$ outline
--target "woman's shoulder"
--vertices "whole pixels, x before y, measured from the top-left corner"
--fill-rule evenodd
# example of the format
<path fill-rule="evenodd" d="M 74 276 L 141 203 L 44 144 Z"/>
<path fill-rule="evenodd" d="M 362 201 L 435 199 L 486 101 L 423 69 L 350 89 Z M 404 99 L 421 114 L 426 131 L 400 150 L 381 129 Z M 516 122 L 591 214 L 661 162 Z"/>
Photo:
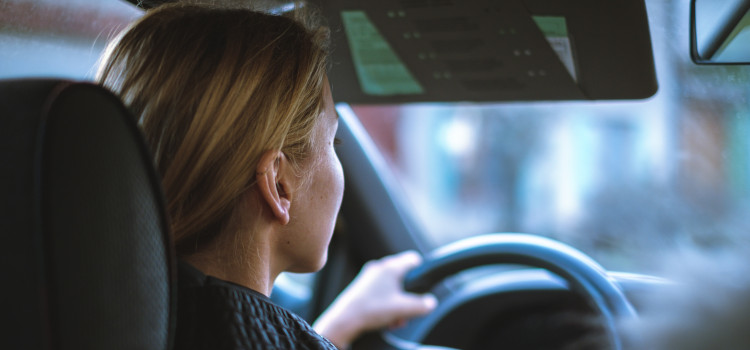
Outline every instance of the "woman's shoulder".
<path fill-rule="evenodd" d="M 212 277 L 203 275 L 200 271 L 182 261 L 179 268 L 178 286 L 177 329 L 174 349 L 336 349 L 330 342 L 315 332 L 309 324 L 297 315 L 275 304 L 264 295 L 248 288 Z"/>

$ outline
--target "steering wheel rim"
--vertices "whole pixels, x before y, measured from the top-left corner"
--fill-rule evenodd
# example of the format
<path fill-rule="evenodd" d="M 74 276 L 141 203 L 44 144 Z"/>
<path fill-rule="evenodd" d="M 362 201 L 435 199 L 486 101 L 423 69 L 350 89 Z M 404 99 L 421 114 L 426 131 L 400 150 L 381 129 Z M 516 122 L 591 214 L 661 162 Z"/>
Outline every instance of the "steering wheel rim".
<path fill-rule="evenodd" d="M 618 334 L 616 324 L 621 321 L 637 319 L 637 313 L 625 296 L 618 284 L 608 276 L 604 268 L 585 254 L 574 248 L 558 241 L 536 235 L 512 233 L 499 233 L 471 237 L 447 245 L 434 251 L 425 257 L 424 263 L 407 274 L 404 283 L 406 290 L 417 293 L 423 293 L 428 291 L 445 278 L 466 269 L 491 264 L 517 264 L 546 269 L 567 281 L 572 291 L 582 295 L 603 318 L 612 349 L 619 350 L 623 348 L 622 340 Z M 401 348 L 392 341 L 398 338 L 387 330 L 380 334 L 384 342 L 395 348 Z"/>

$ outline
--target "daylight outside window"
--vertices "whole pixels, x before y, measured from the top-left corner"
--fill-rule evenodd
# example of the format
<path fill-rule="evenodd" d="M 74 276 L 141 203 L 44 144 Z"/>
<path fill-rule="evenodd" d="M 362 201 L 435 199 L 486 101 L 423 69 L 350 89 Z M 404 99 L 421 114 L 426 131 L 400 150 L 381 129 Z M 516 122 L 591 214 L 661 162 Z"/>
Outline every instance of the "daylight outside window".
<path fill-rule="evenodd" d="M 406 198 L 407 210 L 414 215 L 432 248 L 467 236 L 496 232 L 525 232 L 556 238 L 584 251 L 609 269 L 650 272 L 664 250 L 686 246 L 707 246 L 723 242 L 750 229 L 750 110 L 750 68 L 738 66 L 699 67 L 690 62 L 688 36 L 689 0 L 647 1 L 659 87 L 656 96 L 640 101 L 561 102 L 482 104 L 423 104 L 399 106 L 352 106 L 393 169 Z"/>
<path fill-rule="evenodd" d="M 93 79 L 97 60 L 109 39 L 142 13 L 126 1 L 98 0 L 2 0 L 0 6 L 0 78 L 50 77 L 76 79 Z"/>

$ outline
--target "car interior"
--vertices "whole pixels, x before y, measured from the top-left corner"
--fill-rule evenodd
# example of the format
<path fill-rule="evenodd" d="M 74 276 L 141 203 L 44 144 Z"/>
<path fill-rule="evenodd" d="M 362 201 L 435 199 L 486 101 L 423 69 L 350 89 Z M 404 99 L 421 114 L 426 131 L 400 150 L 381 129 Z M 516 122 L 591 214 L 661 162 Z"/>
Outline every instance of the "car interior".
<path fill-rule="evenodd" d="M 433 292 L 440 301 L 436 310 L 401 327 L 367 334 L 352 349 L 643 349 L 637 335 L 623 332 L 622 324 L 638 322 L 650 296 L 680 285 L 658 264 L 677 248 L 719 251 L 744 239 L 750 226 L 746 213 L 750 202 L 750 0 L 386 0 L 311 0 L 300 4 L 286 1 L 216 0 L 206 2 L 226 6 L 246 6 L 280 14 L 301 5 L 317 7 L 331 29 L 332 51 L 329 75 L 339 120 L 337 153 L 345 170 L 346 188 L 326 266 L 315 274 L 284 274 L 277 280 L 271 299 L 312 322 L 348 284 L 366 261 L 410 249 L 423 253 L 425 262 L 405 276 L 404 287 L 411 292 Z M 177 0 L 0 0 L 0 139 L 3 252 L 0 256 L 7 281 L 1 298 L 4 325 L 0 345 L 4 349 L 171 349 L 174 326 L 176 264 L 158 175 L 134 118 L 118 98 L 93 82 L 96 61 L 108 39 L 151 8 Z"/>

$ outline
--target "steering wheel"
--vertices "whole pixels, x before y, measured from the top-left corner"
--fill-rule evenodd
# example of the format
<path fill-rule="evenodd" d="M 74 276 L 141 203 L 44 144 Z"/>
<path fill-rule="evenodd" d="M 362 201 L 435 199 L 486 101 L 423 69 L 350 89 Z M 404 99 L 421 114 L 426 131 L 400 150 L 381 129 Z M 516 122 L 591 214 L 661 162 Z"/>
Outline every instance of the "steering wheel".
<path fill-rule="evenodd" d="M 623 348 L 622 340 L 617 332 L 616 323 L 637 318 L 636 312 L 616 282 L 608 277 L 606 270 L 585 254 L 561 242 L 546 238 L 527 234 L 504 233 L 476 236 L 455 242 L 438 249 L 427 256 L 423 264 L 408 273 L 405 279 L 405 290 L 417 293 L 425 293 L 445 278 L 461 271 L 478 266 L 494 264 L 520 264 L 545 269 L 557 275 L 566 281 L 572 291 L 581 295 L 602 317 L 612 349 L 619 350 Z M 426 346 L 401 339 L 390 331 L 384 331 L 378 335 L 381 343 L 378 349 L 446 349 L 441 347 Z"/>

